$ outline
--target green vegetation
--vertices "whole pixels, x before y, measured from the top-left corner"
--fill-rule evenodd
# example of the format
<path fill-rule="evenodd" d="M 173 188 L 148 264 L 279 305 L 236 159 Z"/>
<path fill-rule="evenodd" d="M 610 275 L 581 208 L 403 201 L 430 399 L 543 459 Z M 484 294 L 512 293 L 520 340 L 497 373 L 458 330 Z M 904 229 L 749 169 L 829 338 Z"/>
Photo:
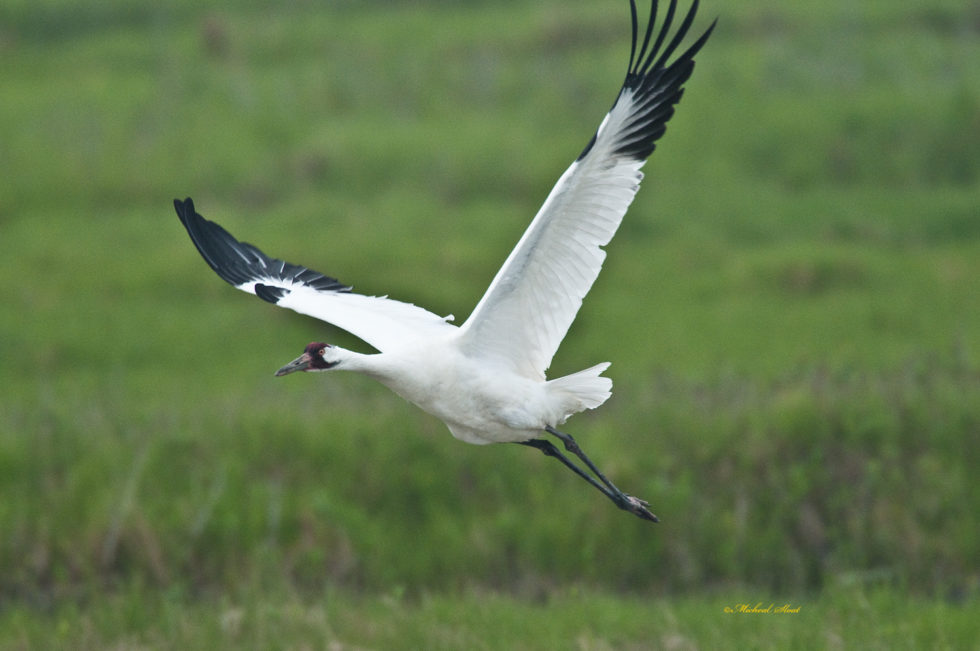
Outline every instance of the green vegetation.
<path fill-rule="evenodd" d="M 649 598 L 574 589 L 533 598 L 506 596 L 496 592 L 469 591 L 458 595 L 433 594 L 411 600 L 396 593 L 366 596 L 328 591 L 310 602 L 289 594 L 233 596 L 207 601 L 185 599 L 143 589 L 115 594 L 87 607 L 67 607 L 45 620 L 19 612 L 5 618 L 16 635 L 0 636 L 0 642 L 8 647 L 94 649 L 114 648 L 295 649 L 375 648 L 380 649 L 641 649 L 748 648 L 799 649 L 851 647 L 865 649 L 969 649 L 976 644 L 975 610 L 884 590 L 835 590 L 817 600 L 760 600 L 747 591 Z"/>
<path fill-rule="evenodd" d="M 620 487 L 648 499 L 663 522 L 653 527 L 619 511 L 554 462 L 519 446 L 472 447 L 453 440 L 443 426 L 363 377 L 273 377 L 272 372 L 315 338 L 365 350 L 348 335 L 234 292 L 203 264 L 170 208 L 173 197 L 193 196 L 201 212 L 270 252 L 334 275 L 367 293 L 386 293 L 464 319 L 554 182 L 585 143 L 615 95 L 628 51 L 628 9 L 611 0 L 316 4 L 177 2 L 164 5 L 113 0 L 83 5 L 47 0 L 0 6 L 0 581 L 0 648 L 326 646 L 336 643 L 374 648 L 714 647 L 733 640 L 745 647 L 968 647 L 977 636 L 980 468 L 980 28 L 976 7 L 940 0 L 923 7 L 877 1 L 703 4 L 695 30 L 721 18 L 606 262 L 606 267 L 555 361 L 554 375 L 610 360 L 615 396 L 599 410 L 566 425 Z M 796 616 L 724 614 L 741 601 L 802 605 Z"/>

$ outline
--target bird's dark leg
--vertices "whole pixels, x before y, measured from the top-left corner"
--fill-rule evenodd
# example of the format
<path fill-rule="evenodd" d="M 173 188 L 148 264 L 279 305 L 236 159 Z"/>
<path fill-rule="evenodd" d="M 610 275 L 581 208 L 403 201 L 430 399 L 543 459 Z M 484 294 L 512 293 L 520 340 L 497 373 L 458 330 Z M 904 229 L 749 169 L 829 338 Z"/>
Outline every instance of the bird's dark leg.
<path fill-rule="evenodd" d="M 613 501 L 616 501 L 616 495 L 606 487 L 598 483 L 587 473 L 576 465 L 561 453 L 555 445 L 546 439 L 531 439 L 531 440 L 520 442 L 520 444 L 536 448 L 540 450 L 547 456 L 554 457 L 597 489 Z"/>
<path fill-rule="evenodd" d="M 532 439 L 521 444 L 539 449 L 547 456 L 554 457 L 602 493 L 620 508 L 652 522 L 658 522 L 658 517 L 648 510 L 648 503 L 635 497 L 624 493 L 609 481 L 580 449 L 571 436 L 557 431 L 549 426 L 545 431 L 561 439 L 567 450 L 579 457 L 596 475 L 602 482 L 601 484 L 562 454 L 553 443 L 544 439 Z"/>
<path fill-rule="evenodd" d="M 595 475 L 615 494 L 623 494 L 610 480 L 608 480 L 604 475 L 584 453 L 571 435 L 558 431 L 550 426 L 546 426 L 545 431 L 562 441 L 566 450 L 572 453 L 582 460 Z"/>

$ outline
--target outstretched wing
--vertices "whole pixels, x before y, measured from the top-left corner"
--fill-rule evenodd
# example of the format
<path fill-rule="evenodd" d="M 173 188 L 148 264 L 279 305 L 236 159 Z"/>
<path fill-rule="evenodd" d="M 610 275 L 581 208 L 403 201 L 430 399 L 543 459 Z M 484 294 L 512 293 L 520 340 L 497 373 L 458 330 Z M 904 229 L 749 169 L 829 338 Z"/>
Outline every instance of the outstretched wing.
<path fill-rule="evenodd" d="M 453 317 L 440 317 L 420 307 L 382 297 L 370 297 L 351 292 L 351 288 L 324 274 L 268 256 L 252 245 L 237 240 L 221 226 L 204 218 L 196 212 L 192 199 L 174 200 L 177 213 L 203 258 L 219 276 L 237 288 L 255 295 L 269 302 L 325 321 L 352 333 L 380 351 L 385 352 L 408 345 L 420 339 L 448 335 L 458 329 L 447 321 Z"/>
<path fill-rule="evenodd" d="M 640 169 L 663 133 L 694 67 L 693 57 L 707 41 L 715 23 L 671 63 L 667 63 L 689 30 L 699 5 L 696 0 L 665 48 L 676 8 L 676 0 L 671 0 L 662 26 L 651 44 L 658 3 L 653 0 L 649 22 L 639 50 L 636 5 L 631 0 L 632 44 L 627 75 L 615 103 L 578 159 L 565 171 L 467 321 L 459 328 L 459 343 L 468 354 L 504 364 L 524 376 L 541 379 L 600 270 L 606 253 L 601 248 L 612 239 L 643 178 Z"/>

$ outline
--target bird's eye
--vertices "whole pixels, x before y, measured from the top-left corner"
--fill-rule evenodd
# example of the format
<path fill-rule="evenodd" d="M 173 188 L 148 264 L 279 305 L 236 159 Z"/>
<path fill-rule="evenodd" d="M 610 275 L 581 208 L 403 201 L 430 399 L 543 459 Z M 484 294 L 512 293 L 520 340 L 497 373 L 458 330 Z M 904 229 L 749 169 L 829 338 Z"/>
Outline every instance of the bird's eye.
<path fill-rule="evenodd" d="M 322 357 L 323 355 L 324 357 L 326 348 L 322 348 L 318 351 L 318 355 Z"/>

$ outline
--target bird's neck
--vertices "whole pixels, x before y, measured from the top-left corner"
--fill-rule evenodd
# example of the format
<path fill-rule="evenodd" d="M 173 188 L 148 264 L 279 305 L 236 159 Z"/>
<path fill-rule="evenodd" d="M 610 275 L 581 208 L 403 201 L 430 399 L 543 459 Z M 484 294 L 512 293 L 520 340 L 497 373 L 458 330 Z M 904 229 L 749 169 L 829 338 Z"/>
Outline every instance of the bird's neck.
<path fill-rule="evenodd" d="M 392 373 L 389 357 L 382 353 L 364 354 L 334 346 L 332 350 L 332 361 L 338 362 L 334 370 L 351 371 L 361 373 L 382 380 Z"/>
<path fill-rule="evenodd" d="M 344 349 L 335 349 L 336 358 L 339 362 L 334 370 L 345 370 L 357 372 L 373 378 L 407 400 L 421 406 L 431 383 L 426 371 L 428 367 L 415 354 L 393 353 L 364 354 Z"/>

